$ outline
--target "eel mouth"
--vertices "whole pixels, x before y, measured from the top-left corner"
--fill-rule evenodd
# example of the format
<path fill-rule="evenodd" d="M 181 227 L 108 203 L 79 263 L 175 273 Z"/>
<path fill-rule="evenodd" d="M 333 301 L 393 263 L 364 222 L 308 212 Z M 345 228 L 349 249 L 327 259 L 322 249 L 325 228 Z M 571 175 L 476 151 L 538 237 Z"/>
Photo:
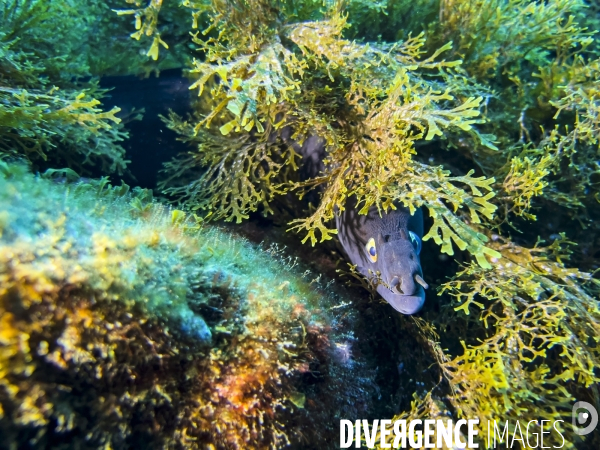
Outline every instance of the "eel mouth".
<path fill-rule="evenodd" d="M 393 292 L 385 286 L 380 284 L 377 288 L 377 292 L 395 309 L 400 313 L 409 315 L 417 313 L 423 306 L 425 301 L 425 289 L 419 284 L 417 291 L 411 295 L 405 295 Z"/>

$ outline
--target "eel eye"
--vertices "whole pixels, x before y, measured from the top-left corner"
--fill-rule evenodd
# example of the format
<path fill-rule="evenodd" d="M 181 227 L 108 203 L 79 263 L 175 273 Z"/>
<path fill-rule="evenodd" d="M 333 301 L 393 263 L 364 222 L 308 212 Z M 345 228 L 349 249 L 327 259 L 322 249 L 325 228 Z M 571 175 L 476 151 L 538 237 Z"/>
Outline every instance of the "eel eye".
<path fill-rule="evenodd" d="M 409 231 L 410 241 L 414 248 L 416 254 L 419 255 L 421 250 L 422 243 L 421 240 L 418 235 L 411 231 Z"/>
<path fill-rule="evenodd" d="M 365 247 L 369 260 L 374 263 L 377 261 L 377 252 L 374 238 L 370 238 Z"/>

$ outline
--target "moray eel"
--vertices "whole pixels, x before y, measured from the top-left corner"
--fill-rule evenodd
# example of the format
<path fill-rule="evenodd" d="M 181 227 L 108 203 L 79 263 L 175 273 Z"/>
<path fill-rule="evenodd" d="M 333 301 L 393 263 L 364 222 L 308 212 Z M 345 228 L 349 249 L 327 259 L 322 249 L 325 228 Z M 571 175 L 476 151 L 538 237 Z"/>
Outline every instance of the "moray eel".
<path fill-rule="evenodd" d="M 424 279 L 419 257 L 423 232 L 423 216 L 420 208 L 412 216 L 408 209 L 400 205 L 395 205 L 396 209 L 380 215 L 376 207 L 372 207 L 366 215 L 359 215 L 350 198 L 342 212 L 337 212 L 336 219 L 339 240 L 348 260 L 357 267 L 358 271 L 377 286 L 377 292 L 394 308 L 402 314 L 414 314 L 421 309 L 425 301 L 425 290 L 428 286 Z M 302 155 L 301 178 L 306 179 L 316 176 L 325 169 L 323 161 L 326 154 L 323 141 L 316 136 L 309 136 L 302 146 L 291 142 L 297 152 Z M 291 132 L 287 128 L 281 136 L 289 142 Z"/>
<path fill-rule="evenodd" d="M 372 207 L 366 215 L 359 215 L 357 209 L 350 203 L 345 209 L 335 217 L 339 240 L 350 262 L 355 265 L 360 273 L 376 284 L 378 293 L 396 310 L 404 314 L 414 314 L 421 309 L 425 301 L 425 290 L 429 287 L 424 280 L 420 260 L 421 241 L 423 234 L 423 218 L 420 208 L 412 216 L 407 208 L 400 206 L 395 210 L 379 214 L 376 207 Z"/>

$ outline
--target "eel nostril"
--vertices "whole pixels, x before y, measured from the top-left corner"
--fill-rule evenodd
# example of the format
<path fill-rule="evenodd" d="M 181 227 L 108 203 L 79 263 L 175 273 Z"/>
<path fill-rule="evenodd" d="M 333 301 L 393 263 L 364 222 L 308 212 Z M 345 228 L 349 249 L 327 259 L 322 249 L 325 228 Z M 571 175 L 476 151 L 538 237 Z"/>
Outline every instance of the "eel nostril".
<path fill-rule="evenodd" d="M 424 280 L 419 274 L 416 274 L 415 277 L 415 281 L 419 284 L 425 289 L 428 289 L 429 286 L 428 285 Z"/>
<path fill-rule="evenodd" d="M 400 289 L 400 281 L 398 277 L 396 276 L 394 277 L 393 277 L 390 283 L 390 290 L 395 293 L 399 294 L 403 294 L 403 293 Z"/>

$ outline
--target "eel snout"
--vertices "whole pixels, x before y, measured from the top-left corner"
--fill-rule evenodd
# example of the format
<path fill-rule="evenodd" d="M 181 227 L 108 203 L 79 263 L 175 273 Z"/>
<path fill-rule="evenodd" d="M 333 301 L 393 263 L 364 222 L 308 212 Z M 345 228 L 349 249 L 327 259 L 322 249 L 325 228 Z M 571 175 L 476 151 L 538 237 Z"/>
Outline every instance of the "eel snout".
<path fill-rule="evenodd" d="M 425 300 L 425 290 L 429 287 L 420 273 L 417 272 L 412 274 L 403 276 L 393 276 L 387 287 L 385 283 L 380 284 L 377 288 L 378 293 L 395 309 L 401 313 L 406 314 L 413 314 L 418 312 L 424 304 Z"/>

